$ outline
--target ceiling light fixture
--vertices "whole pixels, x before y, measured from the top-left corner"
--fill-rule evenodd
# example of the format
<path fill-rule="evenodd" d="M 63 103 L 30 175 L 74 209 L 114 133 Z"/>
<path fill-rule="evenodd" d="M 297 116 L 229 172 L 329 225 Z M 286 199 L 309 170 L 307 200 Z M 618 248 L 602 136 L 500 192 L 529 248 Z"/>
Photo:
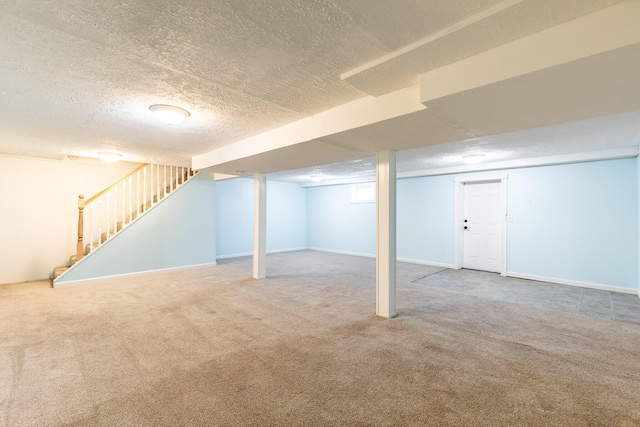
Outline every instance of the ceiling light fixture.
<path fill-rule="evenodd" d="M 119 160 L 122 156 L 122 155 L 118 153 L 106 152 L 97 152 L 98 156 L 103 160 L 107 162 L 115 162 Z"/>
<path fill-rule="evenodd" d="M 186 110 L 175 106 L 159 104 L 148 107 L 154 113 L 156 117 L 164 123 L 171 125 L 176 125 L 180 123 L 190 116 L 190 113 Z"/>
<path fill-rule="evenodd" d="M 471 153 L 473 154 L 469 154 L 462 156 L 462 158 L 466 163 L 471 164 L 475 164 L 481 162 L 482 160 L 485 156 L 485 154 L 477 153 Z"/>
<path fill-rule="evenodd" d="M 309 179 L 313 182 L 319 182 L 323 179 L 323 175 L 321 170 L 319 170 L 315 169 L 309 176 Z"/>

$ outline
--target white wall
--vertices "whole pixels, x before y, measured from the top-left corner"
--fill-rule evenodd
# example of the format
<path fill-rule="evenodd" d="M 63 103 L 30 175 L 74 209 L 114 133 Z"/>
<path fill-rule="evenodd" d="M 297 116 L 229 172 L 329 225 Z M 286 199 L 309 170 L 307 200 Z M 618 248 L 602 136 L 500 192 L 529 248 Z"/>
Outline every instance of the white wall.
<path fill-rule="evenodd" d="M 77 237 L 78 195 L 83 194 L 89 197 L 118 180 L 137 167 L 138 164 L 123 162 L 110 164 L 97 160 L 84 159 L 59 161 L 29 158 L 22 158 L 0 155 L 0 284 L 45 279 L 49 277 L 54 267 L 67 264 L 70 255 L 75 253 Z"/>

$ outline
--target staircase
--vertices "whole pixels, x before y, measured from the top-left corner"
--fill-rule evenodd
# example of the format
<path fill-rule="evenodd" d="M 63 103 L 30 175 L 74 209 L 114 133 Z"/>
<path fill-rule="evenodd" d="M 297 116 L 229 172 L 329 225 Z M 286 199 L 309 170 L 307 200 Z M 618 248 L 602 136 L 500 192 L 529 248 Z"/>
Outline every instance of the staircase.
<path fill-rule="evenodd" d="M 128 226 L 140 218 L 154 206 L 194 176 L 195 172 L 189 168 L 163 165 L 143 164 L 117 182 L 85 200 L 83 195 L 79 195 L 78 208 L 78 237 L 76 254 L 70 256 L 68 265 L 53 268 L 52 281 L 62 275 L 80 261 Z"/>

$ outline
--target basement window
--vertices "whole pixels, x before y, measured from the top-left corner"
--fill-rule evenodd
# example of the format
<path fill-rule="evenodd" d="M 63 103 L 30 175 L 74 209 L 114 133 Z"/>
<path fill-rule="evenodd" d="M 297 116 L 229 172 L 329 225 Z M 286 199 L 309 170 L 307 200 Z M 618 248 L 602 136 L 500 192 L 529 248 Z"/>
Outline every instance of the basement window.
<path fill-rule="evenodd" d="M 351 203 L 374 203 L 376 200 L 376 187 L 375 183 L 371 183 L 367 184 L 351 185 Z"/>

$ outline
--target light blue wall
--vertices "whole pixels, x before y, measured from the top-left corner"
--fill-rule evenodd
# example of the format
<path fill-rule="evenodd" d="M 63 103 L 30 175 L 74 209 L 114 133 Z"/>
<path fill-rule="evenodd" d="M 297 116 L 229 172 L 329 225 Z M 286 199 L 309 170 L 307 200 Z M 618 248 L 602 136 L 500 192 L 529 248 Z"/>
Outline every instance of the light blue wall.
<path fill-rule="evenodd" d="M 201 173 L 188 182 L 152 209 L 143 217 L 133 223 L 111 239 L 91 256 L 78 264 L 55 283 L 60 284 L 71 281 L 146 271 L 211 263 L 215 262 L 214 180 L 210 174 Z"/>
<path fill-rule="evenodd" d="M 507 258 L 507 271 L 633 288 L 637 287 L 638 256 L 637 252 L 638 234 L 636 158 L 523 169 L 509 171 L 508 188 L 508 211 L 514 222 L 508 223 Z"/>
<path fill-rule="evenodd" d="M 511 272 L 638 289 L 638 212 L 639 184 L 636 171 L 639 165 L 635 158 L 508 170 L 508 211 L 514 221 L 507 224 L 507 269 Z M 397 257 L 442 264 L 453 264 L 454 175 L 440 176 L 400 179 L 397 185 Z M 309 246 L 323 249 L 370 254 L 375 254 L 375 204 L 349 204 L 350 189 L 348 185 L 307 188 Z"/>
<path fill-rule="evenodd" d="M 307 249 L 307 209 L 306 190 L 297 184 L 274 181 L 268 181 L 267 186 L 267 251 L 275 251 L 293 249 Z"/>
<path fill-rule="evenodd" d="M 399 258 L 453 265 L 454 184 L 452 176 L 436 176 L 405 179 L 398 180 L 397 185 L 397 256 Z"/>
<path fill-rule="evenodd" d="M 401 258 L 447 264 L 453 264 L 453 231 L 454 189 L 452 177 L 421 177 L 423 178 L 402 179 L 397 182 L 397 256 Z M 336 186 L 310 187 L 307 191 L 309 247 L 315 248 L 374 255 L 376 250 L 376 203 L 350 203 L 351 185 L 338 185 Z"/>
<path fill-rule="evenodd" d="M 216 215 L 217 251 L 219 257 L 249 254 L 253 252 L 253 213 L 254 181 L 248 177 L 216 182 Z M 274 251 L 307 248 L 306 210 L 306 191 L 297 184 L 274 181 L 267 181 L 267 251 Z"/>
<path fill-rule="evenodd" d="M 249 179 L 232 179 L 216 182 L 216 222 L 217 256 L 227 256 L 235 254 L 243 254 L 252 252 L 253 236 L 253 181 Z"/>
<path fill-rule="evenodd" d="M 640 162 L 637 158 L 508 170 L 508 212 L 514 219 L 507 226 L 507 268 L 510 272 L 639 289 L 639 265 L 638 242 L 640 230 L 638 207 L 640 184 L 637 172 Z M 216 257 L 251 253 L 253 230 L 253 179 L 236 179 L 216 182 L 215 186 L 208 175 L 200 175 L 150 211 L 145 220 L 134 223 L 99 250 L 100 257 L 86 259 L 59 282 L 212 262 Z M 267 248 L 271 251 L 309 247 L 371 255 L 375 254 L 376 228 L 376 207 L 374 203 L 350 203 L 350 185 L 303 188 L 295 184 L 269 181 L 267 185 Z M 453 261 L 454 175 L 400 179 L 397 186 L 398 257 L 450 265 Z"/>
<path fill-rule="evenodd" d="M 338 185 L 307 188 L 307 213 L 308 245 L 312 248 L 316 248 L 363 254 L 375 255 L 376 247 L 376 203 L 350 203 L 350 185 Z"/>

